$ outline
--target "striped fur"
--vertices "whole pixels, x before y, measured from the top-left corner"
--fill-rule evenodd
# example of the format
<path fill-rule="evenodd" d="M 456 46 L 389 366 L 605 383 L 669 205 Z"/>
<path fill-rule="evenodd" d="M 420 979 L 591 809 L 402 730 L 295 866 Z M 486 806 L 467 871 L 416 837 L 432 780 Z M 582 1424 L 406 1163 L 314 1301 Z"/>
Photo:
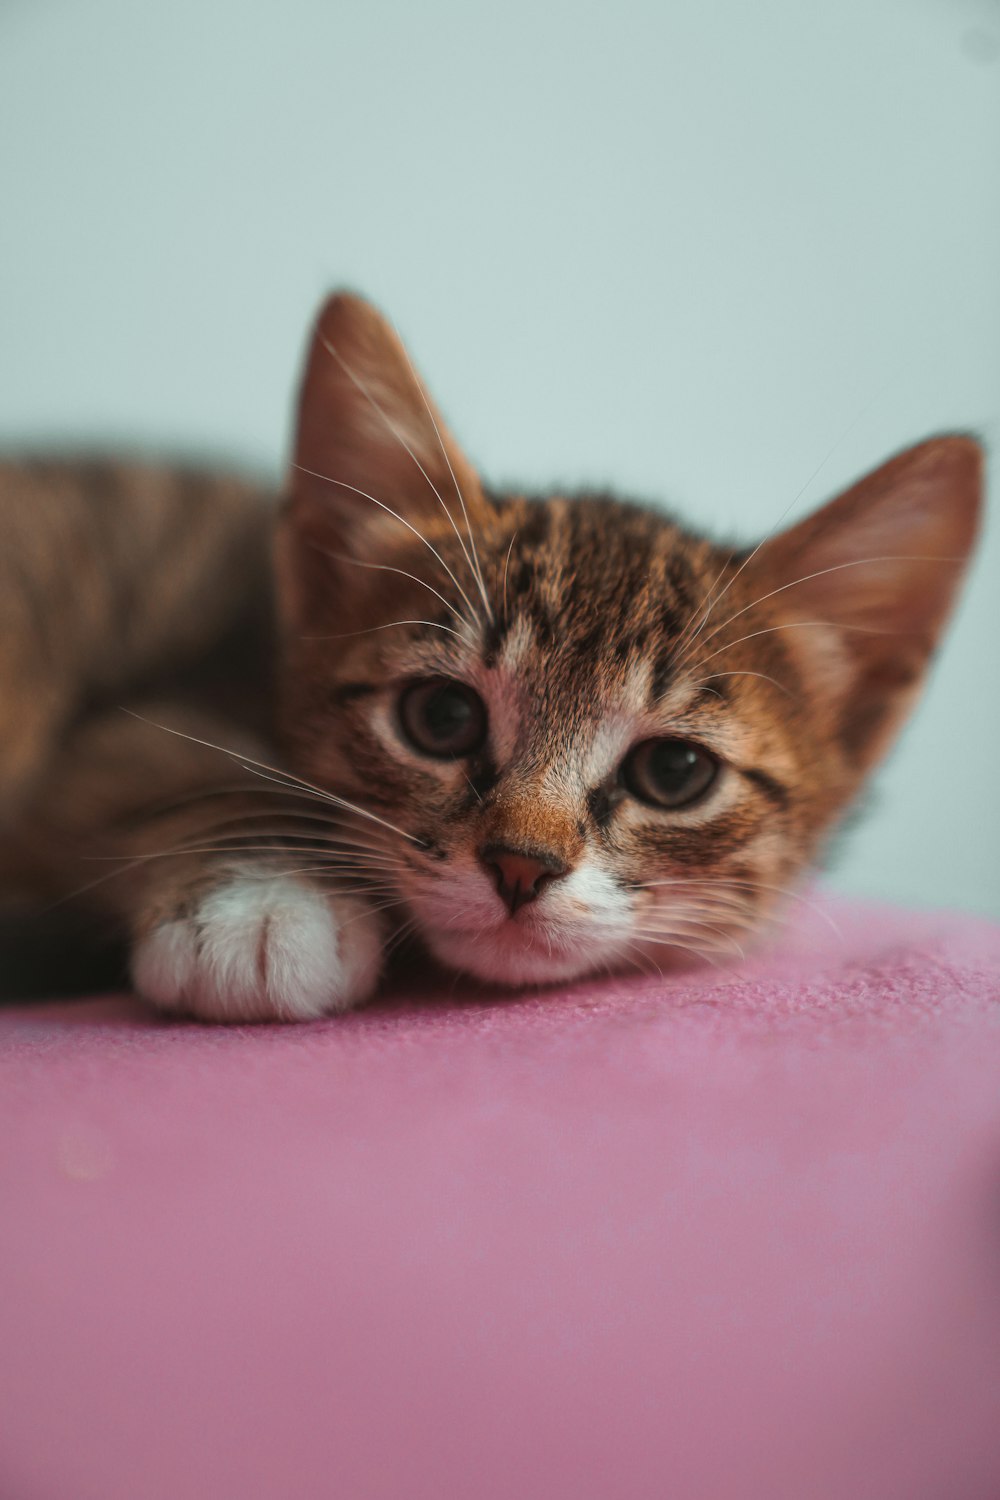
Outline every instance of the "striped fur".
<path fill-rule="evenodd" d="M 658 511 L 604 495 L 534 496 L 490 492 L 455 443 L 389 327 L 359 298 L 337 296 L 320 313 L 303 381 L 295 461 L 277 526 L 267 496 L 236 482 L 92 465 L 20 466 L 0 471 L 0 517 L 8 575 L 0 663 L 0 809 L 6 812 L 0 891 L 28 906 L 88 884 L 78 898 L 132 932 L 138 977 L 159 1003 L 222 1018 L 295 1017 L 358 1002 L 375 985 L 375 950 L 411 935 L 442 962 L 495 983 L 542 983 L 601 968 L 737 955 L 788 897 L 893 740 L 925 672 L 975 539 L 982 457 L 969 438 L 940 437 L 898 456 L 812 517 L 754 549 L 717 544 Z M 453 760 L 429 759 L 400 730 L 399 693 L 422 678 L 449 678 L 476 691 L 486 706 L 490 733 L 472 755 Z M 667 737 L 705 747 L 720 769 L 703 801 L 668 812 L 631 793 L 621 767 L 637 743 Z M 561 875 L 513 916 L 500 899 L 484 851 L 500 846 L 542 858 Z M 314 930 L 317 894 L 331 914 L 322 942 L 367 955 L 326 991 L 313 968 L 283 960 Z M 234 932 L 256 947 L 231 1003 L 191 955 L 233 952 Z M 292 922 L 296 881 L 313 917 Z M 292 972 L 309 975 L 301 1000 L 289 992 Z M 141 704 L 138 719 L 114 712 L 118 702 Z M 95 884 L 94 856 L 111 861 Z M 271 615 L 273 546 L 277 621 Z"/>

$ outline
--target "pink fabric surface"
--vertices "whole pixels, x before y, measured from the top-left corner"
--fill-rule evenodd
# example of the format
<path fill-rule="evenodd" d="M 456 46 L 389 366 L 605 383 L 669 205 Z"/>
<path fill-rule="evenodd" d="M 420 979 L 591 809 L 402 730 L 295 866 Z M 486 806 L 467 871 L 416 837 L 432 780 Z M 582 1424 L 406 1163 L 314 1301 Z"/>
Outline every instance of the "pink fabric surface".
<path fill-rule="evenodd" d="M 996 1500 L 1000 1495 L 1000 931 L 970 919 L 830 906 L 841 935 L 811 916 L 773 954 L 738 971 L 606 981 L 515 999 L 462 992 L 400 996 L 360 1014 L 297 1028 L 222 1029 L 160 1022 L 125 997 L 0 1013 L 0 1494 L 4 1500 L 211 1500 L 279 1496 L 377 1500 L 525 1497 L 583 1500 Z"/>

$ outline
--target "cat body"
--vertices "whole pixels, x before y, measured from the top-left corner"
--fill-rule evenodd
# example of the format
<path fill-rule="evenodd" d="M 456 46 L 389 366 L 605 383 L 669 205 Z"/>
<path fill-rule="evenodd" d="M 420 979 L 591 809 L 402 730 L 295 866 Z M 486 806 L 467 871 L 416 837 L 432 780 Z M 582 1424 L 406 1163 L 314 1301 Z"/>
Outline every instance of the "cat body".
<path fill-rule="evenodd" d="M 510 986 L 560 981 L 605 969 L 733 958 L 781 908 L 889 746 L 918 690 L 974 542 L 982 453 L 967 437 L 940 437 L 898 456 L 811 517 L 751 548 L 721 546 L 654 510 L 598 495 L 533 497 L 489 492 L 454 441 L 390 328 L 366 302 L 340 294 L 320 311 L 303 380 L 293 467 L 281 500 L 233 480 L 69 466 L 0 471 L 0 566 L 7 570 L 0 641 L 0 898 L 24 911 L 58 900 L 128 933 L 136 988 L 159 1006 L 219 1020 L 306 1019 L 368 999 L 395 945 L 413 939 L 448 968 Z"/>

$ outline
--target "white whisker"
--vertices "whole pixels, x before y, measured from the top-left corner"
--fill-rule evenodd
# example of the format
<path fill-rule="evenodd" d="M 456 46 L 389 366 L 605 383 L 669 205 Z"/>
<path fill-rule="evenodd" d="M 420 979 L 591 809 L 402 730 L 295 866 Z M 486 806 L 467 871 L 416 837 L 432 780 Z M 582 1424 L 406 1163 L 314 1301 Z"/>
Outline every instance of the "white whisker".
<path fill-rule="evenodd" d="M 481 617 L 455 574 L 440 553 L 426 537 L 404 517 L 369 493 L 352 484 L 315 471 L 297 463 L 293 466 L 301 472 L 326 483 L 349 490 L 368 500 L 405 527 L 431 552 L 455 586 L 473 617 L 478 621 Z"/>
<path fill-rule="evenodd" d="M 232 750 L 201 738 L 156 722 L 122 706 L 121 711 L 153 727 L 188 741 L 219 752 L 251 773 L 268 780 L 277 780 L 278 786 L 297 785 L 313 793 L 321 800 L 365 818 L 419 846 L 419 840 L 381 817 L 333 793 L 324 790 L 293 774 L 254 759 L 241 752 Z"/>
<path fill-rule="evenodd" d="M 712 950 L 684 941 L 681 937 L 674 935 L 648 935 L 640 932 L 638 936 L 641 942 L 670 947 L 688 952 L 705 961 L 715 968 L 721 967 L 712 956 Z"/>
<path fill-rule="evenodd" d="M 362 560 L 349 554 L 335 552 L 330 549 L 321 547 L 317 544 L 314 549 L 334 561 L 346 562 L 367 570 L 383 571 L 396 574 L 416 583 L 430 592 L 443 604 L 460 624 L 468 625 L 466 619 L 444 595 L 422 578 L 396 566 Z"/>
<path fill-rule="evenodd" d="M 710 674 L 708 678 L 696 680 L 692 685 L 701 686 L 717 678 L 730 677 L 753 677 L 770 682 L 793 701 L 800 701 L 798 696 L 772 676 L 768 674 L 754 671 L 727 671 Z"/>
<path fill-rule="evenodd" d="M 806 620 L 785 622 L 749 633 L 725 644 L 717 650 L 700 659 L 691 670 L 698 670 L 708 662 L 739 644 L 768 634 L 777 633 L 783 630 L 823 626 L 835 629 L 871 635 L 889 636 L 902 634 L 902 632 L 827 620 Z"/>
<path fill-rule="evenodd" d="M 463 768 L 462 773 L 469 786 L 479 803 L 483 804 L 483 797 L 475 786 L 468 774 Z"/>
<path fill-rule="evenodd" d="M 687 949 L 704 957 L 730 954 L 745 961 L 745 952 L 736 941 L 720 941 L 714 936 L 717 930 L 703 924 L 700 930 L 682 929 L 660 929 L 653 931 L 636 930 L 636 936 L 644 943 Z M 709 937 L 700 936 L 703 931 L 714 935 Z M 723 939 L 724 935 L 719 933 L 718 938 Z"/>
<path fill-rule="evenodd" d="M 423 385 L 416 373 L 402 340 L 399 341 L 415 385 L 419 391 L 456 491 L 464 520 L 472 553 L 472 560 L 466 557 L 475 580 L 478 584 L 488 618 L 493 622 L 494 616 L 491 604 L 487 594 L 472 527 L 465 500 L 451 461 L 450 456 L 439 429 L 433 410 L 425 392 Z"/>
<path fill-rule="evenodd" d="M 438 622 L 421 619 L 404 619 L 395 621 L 382 623 L 355 631 L 334 633 L 329 635 L 317 636 L 301 636 L 300 640 L 316 642 L 350 638 L 400 626 L 425 626 L 438 629 L 451 634 L 462 641 L 466 639 L 459 631 Z"/>
<path fill-rule="evenodd" d="M 324 846 L 301 843 L 283 845 L 276 842 L 251 844 L 235 841 L 226 841 L 217 843 L 182 844 L 133 856 L 85 856 L 89 860 L 104 863 L 128 859 L 131 866 L 161 859 L 179 857 L 195 854 L 216 854 L 230 856 L 237 856 L 250 853 L 265 853 L 275 855 L 301 854 L 314 858 L 325 857 L 326 851 Z M 325 861 L 326 869 L 336 863 L 340 857 L 336 852 L 331 850 Z M 362 860 L 359 868 L 380 868 L 377 861 Z M 352 862 L 342 867 L 347 870 L 355 870 L 359 867 L 357 863 Z M 396 865 L 386 863 L 385 869 L 396 870 Z"/>
<path fill-rule="evenodd" d="M 322 344 L 355 386 L 365 397 L 382 418 L 393 435 L 415 464 L 441 506 L 457 538 L 473 577 L 479 581 L 487 611 L 491 615 L 488 599 L 474 568 L 463 538 L 448 506 L 433 481 L 397 426 L 363 381 L 351 368 L 336 349 L 325 337 L 321 336 Z M 459 491 L 463 512 L 465 505 Z M 417 385 L 423 395 L 421 383 L 417 381 Z"/>
<path fill-rule="evenodd" d="M 751 602 L 714 627 L 704 638 L 706 644 L 736 619 L 770 599 L 799 585 L 842 570 L 865 566 L 898 562 L 928 562 L 961 565 L 962 559 L 954 557 L 938 557 L 923 555 L 899 555 L 855 559 L 818 570 L 775 588 Z"/>
<path fill-rule="evenodd" d="M 667 886 L 710 886 L 710 898 L 713 892 L 721 898 L 726 894 L 726 888 L 736 891 L 746 889 L 751 897 L 756 891 L 765 891 L 798 902 L 824 920 L 838 939 L 843 942 L 845 937 L 839 926 L 824 907 L 810 900 L 791 887 L 755 880 L 742 880 L 732 877 L 721 876 L 700 878 L 688 877 L 643 883 L 642 889 L 654 889 Z M 737 896 L 732 899 L 750 900 Z"/>
<path fill-rule="evenodd" d="M 416 919 L 412 917 L 397 926 L 386 940 L 382 950 L 386 960 L 390 959 L 395 952 L 415 929 L 417 925 Z"/>
<path fill-rule="evenodd" d="M 701 632 L 717 605 L 747 566 L 752 562 L 766 544 L 774 539 L 781 525 L 824 468 L 836 451 L 851 433 L 877 398 L 892 381 L 890 376 L 857 413 L 839 435 L 823 456 L 818 464 L 779 516 L 769 531 L 756 545 L 740 565 L 717 596 L 711 597 L 715 588 L 730 565 L 735 553 L 731 553 L 710 588 L 703 603 L 705 607 L 696 629 L 683 643 L 688 648 Z"/>
<path fill-rule="evenodd" d="M 513 547 L 517 538 L 518 534 L 516 530 L 512 535 L 507 551 L 504 565 L 503 578 L 503 613 L 505 626 L 509 623 L 507 590 L 509 563 Z"/>

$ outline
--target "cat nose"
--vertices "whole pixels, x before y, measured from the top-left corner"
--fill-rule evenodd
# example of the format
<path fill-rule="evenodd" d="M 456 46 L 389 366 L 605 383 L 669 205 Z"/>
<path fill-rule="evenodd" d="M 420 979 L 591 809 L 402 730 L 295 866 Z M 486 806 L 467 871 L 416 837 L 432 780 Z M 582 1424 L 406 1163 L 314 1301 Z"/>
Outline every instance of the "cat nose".
<path fill-rule="evenodd" d="M 513 916 L 520 907 L 536 899 L 544 885 L 567 874 L 569 869 L 558 857 L 550 853 L 525 851 L 498 844 L 485 845 L 479 852 L 480 861 L 494 877 L 499 895 Z"/>

